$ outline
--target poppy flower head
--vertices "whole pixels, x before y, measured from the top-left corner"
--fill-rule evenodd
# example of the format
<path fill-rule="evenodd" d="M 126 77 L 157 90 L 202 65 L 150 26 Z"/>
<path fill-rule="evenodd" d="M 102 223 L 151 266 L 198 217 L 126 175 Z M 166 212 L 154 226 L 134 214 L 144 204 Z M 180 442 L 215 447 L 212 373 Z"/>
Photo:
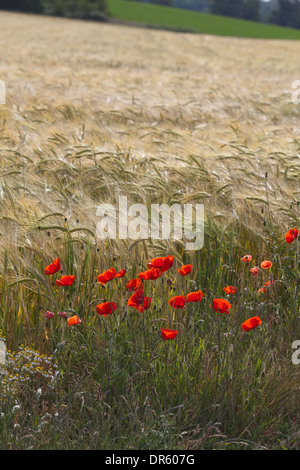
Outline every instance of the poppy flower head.
<path fill-rule="evenodd" d="M 44 316 L 49 319 L 51 319 L 55 316 L 54 313 L 53 313 L 49 311 L 48 310 Z"/>
<path fill-rule="evenodd" d="M 224 287 L 223 290 L 224 292 L 225 290 L 225 293 L 229 295 L 231 294 L 235 294 L 237 290 L 236 287 L 230 286 L 226 286 L 228 287 Z"/>
<path fill-rule="evenodd" d="M 250 255 L 246 255 L 242 257 L 241 260 L 246 263 L 247 263 L 251 262 L 252 258 L 252 256 Z"/>
<path fill-rule="evenodd" d="M 179 268 L 178 271 L 182 276 L 187 276 L 192 270 L 193 266 L 189 264 L 188 265 L 184 265 Z"/>
<path fill-rule="evenodd" d="M 149 263 L 148 264 L 148 268 L 158 268 L 162 270 L 162 272 L 164 272 L 171 268 L 173 265 L 173 256 L 170 255 L 166 257 L 160 257 L 151 259 Z"/>
<path fill-rule="evenodd" d="M 115 278 L 120 278 L 124 277 L 126 273 L 126 269 L 122 269 L 124 270 L 120 270 L 117 274 L 116 272 Z"/>
<path fill-rule="evenodd" d="M 131 280 L 127 282 L 126 286 L 129 291 L 135 291 L 141 288 L 143 283 L 142 284 L 142 280 L 139 278 L 135 279 L 131 279 Z"/>
<path fill-rule="evenodd" d="M 138 276 L 140 279 L 149 280 L 154 280 L 162 276 L 162 275 L 164 271 L 160 268 L 156 268 L 152 267 L 146 271 L 142 272 L 139 273 Z"/>
<path fill-rule="evenodd" d="M 268 269 L 272 267 L 272 262 L 267 260 L 263 261 L 261 264 L 261 268 L 264 269 Z"/>
<path fill-rule="evenodd" d="M 186 300 L 185 296 L 181 295 L 180 296 L 176 296 L 172 297 L 169 301 L 169 305 L 173 307 L 175 309 L 184 308 L 185 306 Z"/>
<path fill-rule="evenodd" d="M 97 281 L 98 282 L 102 285 L 104 285 L 111 280 L 115 278 L 117 273 L 115 269 L 116 268 L 111 268 L 109 269 L 98 276 Z"/>
<path fill-rule="evenodd" d="M 262 289 L 261 287 L 258 291 L 259 294 L 262 294 L 267 293 L 267 290 L 264 286 Z"/>
<path fill-rule="evenodd" d="M 68 318 L 67 322 L 68 326 L 74 326 L 81 323 L 81 321 L 79 317 L 77 316 L 79 315 L 74 315 L 76 316 L 73 316 L 69 318 Z"/>
<path fill-rule="evenodd" d="M 58 315 L 62 318 L 66 318 L 67 317 L 67 313 L 65 312 L 58 312 Z"/>
<path fill-rule="evenodd" d="M 195 292 L 188 293 L 186 297 L 186 301 L 189 302 L 201 302 L 203 297 L 203 293 L 200 289 L 199 291 Z"/>
<path fill-rule="evenodd" d="M 212 308 L 218 313 L 223 313 L 228 314 L 230 309 L 231 309 L 231 305 L 227 300 L 219 298 L 220 299 L 214 299 L 211 305 Z"/>
<path fill-rule="evenodd" d="M 252 329 L 257 327 L 258 326 L 262 323 L 262 320 L 257 316 L 255 316 L 245 321 L 242 325 L 242 327 L 244 331 L 248 331 Z"/>
<path fill-rule="evenodd" d="M 166 329 L 161 329 L 162 334 L 162 338 L 164 341 L 169 340 L 171 340 L 175 338 L 178 332 L 178 330 Z"/>
<path fill-rule="evenodd" d="M 268 287 L 274 284 L 274 283 L 273 279 L 271 282 L 270 280 L 268 281 L 264 284 L 264 287 Z"/>
<path fill-rule="evenodd" d="M 44 274 L 49 275 L 55 274 L 61 270 L 61 265 L 59 257 L 58 259 L 56 259 L 49 265 L 45 268 L 44 273 Z"/>
<path fill-rule="evenodd" d="M 127 303 L 131 307 L 138 309 L 143 302 L 145 297 L 144 295 L 144 291 L 143 289 L 139 289 L 130 297 Z"/>
<path fill-rule="evenodd" d="M 286 242 L 290 244 L 296 240 L 297 240 L 299 236 L 299 232 L 298 230 L 294 228 L 295 229 L 290 229 L 286 234 L 285 236 Z"/>
<path fill-rule="evenodd" d="M 96 306 L 97 311 L 98 315 L 102 315 L 105 317 L 113 313 L 117 308 L 117 307 L 116 303 L 112 302 L 105 302 Z"/>
<path fill-rule="evenodd" d="M 75 280 L 75 276 L 73 275 L 72 275 L 61 276 L 60 280 L 56 280 L 56 284 L 59 286 L 72 286 Z"/>
<path fill-rule="evenodd" d="M 144 297 L 144 301 L 143 303 L 139 305 L 138 309 L 141 313 L 145 310 L 148 310 L 150 308 L 151 304 L 151 297 Z"/>
<path fill-rule="evenodd" d="M 252 268 L 251 267 L 250 272 L 251 276 L 253 276 L 257 277 L 259 273 L 259 267 L 256 266 Z"/>

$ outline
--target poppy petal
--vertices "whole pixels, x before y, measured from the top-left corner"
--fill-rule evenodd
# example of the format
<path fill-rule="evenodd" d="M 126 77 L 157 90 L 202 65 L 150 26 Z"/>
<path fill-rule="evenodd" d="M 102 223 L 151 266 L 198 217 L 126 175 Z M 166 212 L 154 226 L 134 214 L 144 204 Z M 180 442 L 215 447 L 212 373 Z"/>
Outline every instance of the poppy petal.
<path fill-rule="evenodd" d="M 56 259 L 49 265 L 45 268 L 44 273 L 47 275 L 51 275 L 56 273 L 60 271 L 61 269 L 61 265 L 59 257 L 58 259 Z"/>
<path fill-rule="evenodd" d="M 162 334 L 162 338 L 165 342 L 167 340 L 171 340 L 173 339 L 177 336 L 178 330 L 166 329 L 161 329 Z"/>

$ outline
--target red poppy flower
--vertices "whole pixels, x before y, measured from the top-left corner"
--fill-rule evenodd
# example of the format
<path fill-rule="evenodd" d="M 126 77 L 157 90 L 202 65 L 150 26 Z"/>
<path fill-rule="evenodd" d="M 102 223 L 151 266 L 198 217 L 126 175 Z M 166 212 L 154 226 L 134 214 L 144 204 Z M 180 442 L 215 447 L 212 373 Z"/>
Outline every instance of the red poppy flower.
<path fill-rule="evenodd" d="M 75 279 L 75 276 L 73 275 L 65 275 L 67 276 L 62 276 L 60 280 L 56 280 L 56 284 L 59 286 L 70 286 L 74 283 Z"/>
<path fill-rule="evenodd" d="M 97 281 L 98 282 L 102 285 L 106 284 L 106 283 L 115 278 L 117 273 L 115 269 L 116 268 L 111 268 L 109 269 L 98 276 Z"/>
<path fill-rule="evenodd" d="M 188 293 L 186 297 L 186 301 L 189 302 L 201 302 L 203 297 L 203 293 L 200 289 L 199 291 L 195 292 Z"/>
<path fill-rule="evenodd" d="M 141 271 L 138 275 L 139 278 L 146 280 L 154 280 L 162 276 L 163 272 L 160 268 L 151 268 L 146 271 L 142 272 Z"/>
<path fill-rule="evenodd" d="M 250 255 L 246 255 L 241 258 L 241 259 L 243 262 L 248 263 L 252 260 L 252 256 Z"/>
<path fill-rule="evenodd" d="M 184 308 L 186 301 L 186 300 L 185 296 L 181 295 L 182 296 L 176 296 L 172 297 L 169 301 L 169 305 L 170 305 L 175 309 Z"/>
<path fill-rule="evenodd" d="M 257 327 L 258 326 L 262 323 L 262 320 L 257 316 L 255 317 L 253 317 L 245 321 L 242 325 L 242 327 L 244 331 L 248 331 L 252 329 Z"/>
<path fill-rule="evenodd" d="M 291 229 L 286 233 L 285 238 L 287 242 L 289 244 L 293 242 L 297 239 L 299 235 L 299 231 L 298 230 L 294 228 L 295 229 Z"/>
<path fill-rule="evenodd" d="M 115 311 L 117 307 L 116 303 L 112 302 L 107 302 L 97 305 L 96 307 L 98 315 L 102 315 L 105 317 L 111 314 Z"/>
<path fill-rule="evenodd" d="M 126 285 L 127 289 L 130 291 L 134 290 L 135 291 L 141 288 L 143 283 L 142 284 L 142 280 L 139 278 L 135 279 L 133 279 L 129 281 Z"/>
<path fill-rule="evenodd" d="M 162 272 L 164 272 L 171 268 L 173 265 L 173 256 L 170 255 L 166 257 L 160 257 L 152 259 L 150 261 L 148 264 L 148 268 L 158 268 L 162 270 Z"/>
<path fill-rule="evenodd" d="M 48 275 L 54 274 L 60 271 L 61 269 L 60 258 L 56 259 L 49 265 L 45 268 L 44 272 L 47 276 Z"/>
<path fill-rule="evenodd" d="M 262 289 L 261 287 L 258 291 L 259 294 L 267 293 L 267 290 L 264 286 Z"/>
<path fill-rule="evenodd" d="M 128 302 L 127 302 L 129 306 L 138 309 L 139 307 L 143 302 L 145 297 L 144 296 L 144 291 L 143 289 L 139 289 L 129 298 Z"/>
<path fill-rule="evenodd" d="M 115 278 L 120 278 L 124 277 L 126 273 L 126 269 L 122 269 L 124 270 L 120 270 L 117 274 L 116 272 Z"/>
<path fill-rule="evenodd" d="M 256 266 L 256 267 L 251 268 L 250 270 L 251 276 L 258 276 L 259 272 L 259 267 Z"/>
<path fill-rule="evenodd" d="M 63 318 L 66 318 L 67 317 L 67 313 L 65 312 L 58 312 L 58 315 Z"/>
<path fill-rule="evenodd" d="M 178 270 L 179 273 L 183 276 L 187 276 L 192 270 L 193 266 L 189 264 L 187 265 L 181 266 Z"/>
<path fill-rule="evenodd" d="M 269 287 L 269 286 L 274 284 L 274 282 L 272 279 L 272 283 L 270 280 L 268 281 L 264 284 L 264 287 Z"/>
<path fill-rule="evenodd" d="M 223 290 L 224 291 L 228 294 L 235 294 L 237 290 L 236 287 L 230 286 L 226 286 L 228 287 L 224 287 Z"/>
<path fill-rule="evenodd" d="M 49 319 L 51 319 L 56 315 L 54 313 L 47 311 L 45 315 L 44 316 Z"/>
<path fill-rule="evenodd" d="M 76 316 L 73 316 L 69 318 L 68 318 L 67 322 L 68 326 L 73 326 L 81 323 L 81 321 L 79 317 L 77 316 L 79 315 L 74 315 Z"/>
<path fill-rule="evenodd" d="M 261 264 L 261 268 L 266 269 L 268 269 L 272 267 L 272 262 L 267 260 L 263 261 Z"/>
<path fill-rule="evenodd" d="M 149 309 L 151 305 L 151 297 L 144 297 L 144 301 L 138 308 L 138 309 L 141 313 L 145 310 Z"/>
<path fill-rule="evenodd" d="M 164 341 L 169 340 L 171 340 L 175 338 L 178 332 L 178 330 L 166 329 L 161 329 L 162 334 L 162 338 Z"/>
<path fill-rule="evenodd" d="M 231 309 L 231 305 L 227 300 L 221 299 L 214 299 L 211 305 L 212 308 L 218 313 L 224 313 L 228 314 L 230 309 Z"/>

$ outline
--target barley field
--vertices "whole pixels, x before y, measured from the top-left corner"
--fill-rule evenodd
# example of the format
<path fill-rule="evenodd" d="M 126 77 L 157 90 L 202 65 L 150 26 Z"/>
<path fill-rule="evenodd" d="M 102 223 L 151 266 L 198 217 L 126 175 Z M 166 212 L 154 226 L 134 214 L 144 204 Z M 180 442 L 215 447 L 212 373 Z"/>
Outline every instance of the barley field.
<path fill-rule="evenodd" d="M 300 202 L 300 106 L 292 102 L 292 83 L 300 78 L 299 47 L 298 41 L 247 39 L 169 32 L 126 26 L 0 12 L 0 79 L 6 83 L 6 104 L 0 105 L 0 332 L 7 345 L 6 362 L 0 371 L 0 449 L 192 449 L 299 449 L 299 389 L 300 367 L 292 362 L 293 342 L 300 339 L 299 316 L 299 238 L 288 242 L 284 235 L 291 229 L 299 230 Z M 202 203 L 205 208 L 205 243 L 200 251 L 186 251 L 183 241 L 147 240 L 99 240 L 96 235 L 98 205 L 105 202 L 117 205 L 119 196 L 127 194 L 129 202 L 146 204 Z M 154 280 L 143 280 L 143 294 L 152 299 L 150 309 L 143 301 L 140 309 L 130 306 L 127 282 L 141 277 L 151 259 L 172 257 L 171 266 Z M 184 308 L 174 308 L 169 299 L 194 291 L 204 294 L 199 301 L 186 301 Z M 127 271 L 125 275 L 100 283 L 97 277 L 111 268 Z M 247 332 L 241 325 L 251 317 L 259 317 L 261 324 Z M 75 282 L 65 288 L 57 283 L 61 275 L 75 275 Z M 214 299 L 230 301 L 229 311 L 214 310 Z M 117 309 L 104 317 L 98 306 L 115 303 Z M 164 342 L 161 329 L 176 330 L 176 337 Z M 47 274 L 44 269 L 59 258 L 59 269 Z M 191 272 L 183 276 L 177 270 L 183 265 L 192 265 Z M 224 292 L 227 285 L 235 287 L 235 294 Z M 272 267 L 260 265 L 265 260 L 271 260 Z M 71 326 L 70 318 L 82 321 Z"/>

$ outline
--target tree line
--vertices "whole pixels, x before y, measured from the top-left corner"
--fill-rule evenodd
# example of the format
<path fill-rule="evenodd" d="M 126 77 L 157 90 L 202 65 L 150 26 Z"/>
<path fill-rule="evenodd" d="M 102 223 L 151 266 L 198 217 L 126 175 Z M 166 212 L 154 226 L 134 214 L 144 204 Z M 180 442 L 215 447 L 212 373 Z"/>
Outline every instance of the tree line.
<path fill-rule="evenodd" d="M 212 0 L 211 5 L 211 12 L 213 13 L 252 20 L 260 20 L 260 16 L 262 8 L 267 6 L 260 0 Z M 269 15 L 265 20 L 270 23 L 276 24 L 289 27 L 300 28 L 300 0 L 275 0 L 269 3 Z"/>
<path fill-rule="evenodd" d="M 66 16 L 88 18 L 97 20 L 105 19 L 105 13 L 107 13 L 108 4 L 108 0 L 0 0 L 0 9 L 24 12 L 53 14 L 60 16 Z"/>

